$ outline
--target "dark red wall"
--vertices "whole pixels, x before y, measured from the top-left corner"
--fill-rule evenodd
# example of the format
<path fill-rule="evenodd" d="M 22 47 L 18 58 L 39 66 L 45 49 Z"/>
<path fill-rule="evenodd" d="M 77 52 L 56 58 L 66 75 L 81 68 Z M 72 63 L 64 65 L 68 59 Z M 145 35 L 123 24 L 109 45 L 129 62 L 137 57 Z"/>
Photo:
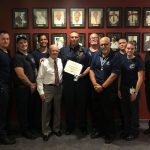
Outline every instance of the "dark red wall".
<path fill-rule="evenodd" d="M 87 8 L 92 7 L 102 7 L 106 10 L 107 7 L 120 7 L 124 10 L 125 7 L 140 7 L 142 11 L 143 7 L 150 7 L 150 1 L 148 0 L 123 0 L 92 0 L 25 0 L 2 0 L 0 6 L 0 29 L 8 30 L 10 32 L 11 38 L 12 43 L 11 41 L 10 49 L 12 50 L 12 55 L 15 52 L 14 33 L 30 33 L 31 39 L 32 42 L 32 34 L 35 33 L 41 33 L 43 32 L 51 34 L 52 33 L 67 33 L 68 36 L 72 30 L 76 30 L 80 33 L 86 33 L 86 46 L 88 46 L 88 33 L 96 32 L 97 33 L 104 32 L 106 36 L 107 31 L 108 32 L 120 32 L 124 34 L 126 32 L 140 32 L 140 38 L 141 44 L 140 42 L 141 47 L 141 51 L 140 53 L 143 58 L 144 56 L 144 52 L 142 52 L 142 33 L 145 32 L 150 32 L 150 28 L 143 28 L 142 25 L 142 19 L 140 20 L 141 24 L 139 28 L 123 28 L 125 27 L 117 28 L 107 28 L 106 26 L 106 22 L 105 20 L 104 28 L 96 29 L 89 29 L 88 26 L 88 17 Z M 36 8 L 34 7 L 43 8 L 49 8 L 49 19 L 50 17 L 50 8 L 67 8 L 67 28 L 65 29 L 51 29 L 50 24 L 51 24 L 49 20 L 49 28 L 47 29 L 38 29 L 32 28 L 32 8 Z M 69 8 L 73 8 L 74 7 L 78 8 L 82 7 L 86 8 L 86 27 L 81 29 L 70 29 L 69 24 Z M 27 29 L 13 29 L 12 26 L 12 8 L 28 8 L 29 18 L 29 28 Z M 142 88 L 140 106 L 140 118 L 144 119 L 149 118 L 149 114 L 147 110 L 145 99 L 144 84 L 143 84 Z M 106 15 L 105 18 L 106 20 Z"/>

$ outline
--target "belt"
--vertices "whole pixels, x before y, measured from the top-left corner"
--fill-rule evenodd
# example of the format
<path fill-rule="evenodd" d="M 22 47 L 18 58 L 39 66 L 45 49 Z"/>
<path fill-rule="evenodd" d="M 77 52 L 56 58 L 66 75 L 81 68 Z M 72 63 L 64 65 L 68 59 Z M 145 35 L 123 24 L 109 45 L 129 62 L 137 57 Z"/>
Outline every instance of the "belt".
<path fill-rule="evenodd" d="M 58 86 L 55 84 L 43 84 L 46 86 Z"/>

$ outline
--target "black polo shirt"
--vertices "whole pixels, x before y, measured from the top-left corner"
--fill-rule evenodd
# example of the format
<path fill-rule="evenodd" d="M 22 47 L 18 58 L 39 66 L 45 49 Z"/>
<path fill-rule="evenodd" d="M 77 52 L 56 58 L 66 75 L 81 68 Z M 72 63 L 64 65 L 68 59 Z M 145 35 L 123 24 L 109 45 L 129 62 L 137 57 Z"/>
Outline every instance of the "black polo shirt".
<path fill-rule="evenodd" d="M 19 52 L 17 52 L 14 57 L 13 60 L 13 62 L 14 68 L 19 67 L 23 68 L 24 70 L 25 75 L 27 76 L 30 81 L 34 83 L 36 79 L 36 73 L 35 75 L 36 69 L 36 67 L 34 59 L 32 55 L 31 54 L 25 55 Z M 24 83 L 20 80 L 16 74 L 15 72 L 15 84 L 18 85 L 24 85 Z"/>
<path fill-rule="evenodd" d="M 134 87 L 135 88 L 138 78 L 138 72 L 140 71 L 144 71 L 144 64 L 141 59 L 135 56 L 133 59 L 128 59 L 127 56 L 125 57 L 124 58 L 121 70 L 121 85 L 123 85 L 132 88 L 130 87 Z"/>
<path fill-rule="evenodd" d="M 79 63 L 83 65 L 83 68 L 81 72 L 82 73 L 84 72 L 86 68 L 90 66 L 90 56 L 88 52 L 88 49 L 80 46 L 80 45 L 77 46 L 73 48 L 71 47 L 64 47 L 61 49 L 60 50 L 59 56 L 62 60 L 63 66 L 65 67 L 67 60 L 71 60 L 75 62 Z M 69 78 L 73 79 L 74 78 L 73 75 L 69 74 L 64 72 L 63 77 L 65 79 L 69 79 Z"/>
<path fill-rule="evenodd" d="M 31 53 L 31 54 L 34 58 L 36 65 L 37 70 L 39 67 L 41 57 L 42 58 L 48 58 L 49 57 L 49 53 L 48 52 L 44 53 L 40 52 L 42 51 L 36 50 Z"/>
<path fill-rule="evenodd" d="M 101 84 L 105 82 L 110 75 L 112 73 L 119 74 L 120 72 L 120 65 L 119 61 L 116 56 L 115 53 L 115 51 L 114 53 L 111 49 L 110 52 L 106 58 L 103 58 L 102 53 L 100 52 L 95 54 L 95 56 L 93 57 L 90 69 L 93 71 L 94 71 L 95 76 L 97 83 L 100 83 Z"/>
<path fill-rule="evenodd" d="M 9 54 L 4 52 L 4 51 L 0 49 L 0 85 L 5 84 L 10 84 L 12 72 L 11 71 L 11 58 Z"/>

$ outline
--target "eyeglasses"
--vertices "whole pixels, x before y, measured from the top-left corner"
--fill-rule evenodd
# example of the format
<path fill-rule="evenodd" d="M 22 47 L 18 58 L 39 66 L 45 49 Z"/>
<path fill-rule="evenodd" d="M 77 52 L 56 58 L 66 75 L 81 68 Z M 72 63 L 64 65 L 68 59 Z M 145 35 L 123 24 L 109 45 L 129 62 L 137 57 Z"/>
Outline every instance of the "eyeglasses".
<path fill-rule="evenodd" d="M 104 44 L 100 44 L 100 46 L 108 46 L 110 44 L 106 43 L 102 43 Z"/>

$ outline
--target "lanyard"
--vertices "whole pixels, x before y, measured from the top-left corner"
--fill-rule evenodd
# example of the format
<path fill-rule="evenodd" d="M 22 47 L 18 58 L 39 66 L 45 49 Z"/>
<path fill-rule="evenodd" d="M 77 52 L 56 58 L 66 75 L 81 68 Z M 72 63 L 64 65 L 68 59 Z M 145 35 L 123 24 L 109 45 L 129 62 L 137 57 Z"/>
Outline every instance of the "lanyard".
<path fill-rule="evenodd" d="M 103 67 L 109 58 L 109 57 L 106 58 L 100 57 L 101 67 L 101 71 L 103 71 Z"/>

